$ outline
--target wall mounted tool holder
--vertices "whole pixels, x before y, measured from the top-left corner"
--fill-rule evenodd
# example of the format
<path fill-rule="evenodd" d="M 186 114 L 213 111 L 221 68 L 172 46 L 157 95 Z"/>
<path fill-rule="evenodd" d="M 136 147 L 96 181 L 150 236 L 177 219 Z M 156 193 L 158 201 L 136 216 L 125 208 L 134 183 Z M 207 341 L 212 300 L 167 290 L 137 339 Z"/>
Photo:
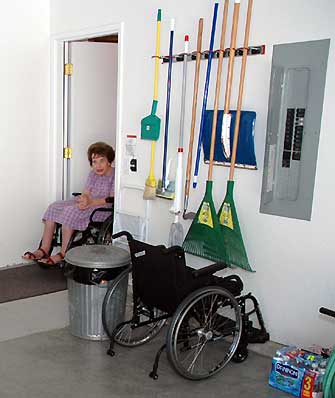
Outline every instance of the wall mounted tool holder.
<path fill-rule="evenodd" d="M 182 53 L 173 55 L 172 62 L 182 62 L 187 55 L 187 61 L 195 61 L 197 53 L 198 52 L 194 51 L 190 53 Z M 265 55 L 265 45 L 260 45 L 258 46 L 248 46 L 248 55 Z M 235 49 L 235 56 L 243 56 L 243 47 Z M 201 59 L 208 59 L 209 50 L 204 50 L 206 51 L 201 52 Z M 169 62 L 169 56 L 167 55 L 165 56 L 159 56 L 163 64 Z M 229 58 L 230 48 L 226 48 L 224 51 L 224 58 Z M 213 58 L 219 58 L 220 49 L 213 51 Z"/>

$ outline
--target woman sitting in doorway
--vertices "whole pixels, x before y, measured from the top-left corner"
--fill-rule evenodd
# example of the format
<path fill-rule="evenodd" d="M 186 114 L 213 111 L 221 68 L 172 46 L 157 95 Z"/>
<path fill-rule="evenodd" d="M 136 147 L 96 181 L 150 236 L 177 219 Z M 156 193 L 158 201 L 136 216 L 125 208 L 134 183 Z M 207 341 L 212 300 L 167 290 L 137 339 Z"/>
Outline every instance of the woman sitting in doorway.
<path fill-rule="evenodd" d="M 74 230 L 82 231 L 86 229 L 89 223 L 90 216 L 94 209 L 98 207 L 108 207 L 114 196 L 114 168 L 111 167 L 115 157 L 114 148 L 103 142 L 98 142 L 89 146 L 87 153 L 88 159 L 92 169 L 88 176 L 84 191 L 78 196 L 73 199 L 57 201 L 49 205 L 42 219 L 44 223 L 44 230 L 41 245 L 38 249 L 33 252 L 27 251 L 22 258 L 26 260 L 34 260 L 47 267 L 51 267 L 55 266 L 62 261 L 69 242 Z M 50 249 L 56 225 L 56 223 L 62 224 L 62 234 L 61 251 L 51 256 L 48 255 Z M 100 214 L 100 220 L 97 214 L 97 220 L 102 221 L 107 217 L 106 214 Z"/>

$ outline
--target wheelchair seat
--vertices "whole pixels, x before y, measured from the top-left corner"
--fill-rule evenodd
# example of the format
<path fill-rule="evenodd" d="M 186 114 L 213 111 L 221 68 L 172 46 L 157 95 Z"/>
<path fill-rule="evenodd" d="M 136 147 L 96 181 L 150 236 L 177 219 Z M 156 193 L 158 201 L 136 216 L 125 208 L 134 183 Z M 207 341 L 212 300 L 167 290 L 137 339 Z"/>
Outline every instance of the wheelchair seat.
<path fill-rule="evenodd" d="M 72 235 L 69 241 L 66 251 L 74 247 L 90 244 L 111 244 L 112 240 L 114 216 L 114 203 L 109 207 L 103 207 L 94 209 L 94 210 L 90 216 L 90 220 L 88 225 L 86 229 L 82 231 L 75 230 Z M 62 237 L 61 228 L 61 224 L 56 224 L 56 228 L 54 233 L 49 252 L 50 256 L 55 247 L 61 246 Z M 106 213 L 107 217 L 102 221 L 96 221 L 96 215 L 100 213 Z M 40 247 L 42 243 L 42 239 L 40 245 Z"/>
<path fill-rule="evenodd" d="M 168 357 L 173 367 L 181 376 L 193 380 L 205 379 L 219 372 L 231 359 L 240 363 L 248 357 L 247 347 L 249 337 L 252 336 L 254 342 L 265 342 L 270 338 L 265 329 L 264 324 L 256 298 L 250 293 L 242 296 L 243 282 L 237 274 L 224 277 L 214 276 L 216 272 L 227 267 L 226 263 L 216 263 L 197 270 L 187 266 L 185 262 L 184 250 L 178 246 L 167 248 L 162 245 L 154 246 L 134 239 L 129 232 L 123 231 L 113 235 L 113 240 L 123 236 L 127 237 L 132 262 L 131 266 L 116 278 L 109 287 L 104 299 L 102 313 L 102 320 L 105 330 L 111 341 L 107 354 L 114 356 L 114 343 L 128 347 L 133 347 L 146 343 L 156 336 L 164 326 L 168 318 L 172 318 L 168 324 L 166 342 L 157 353 L 150 377 L 156 380 L 159 359 L 162 352 L 166 347 Z M 115 325 L 115 303 L 119 298 L 120 287 L 128 289 L 124 296 L 125 303 L 120 303 L 123 321 Z M 249 315 L 256 313 L 260 329 L 253 328 Z M 251 300 L 254 308 L 247 313 L 246 300 Z"/>

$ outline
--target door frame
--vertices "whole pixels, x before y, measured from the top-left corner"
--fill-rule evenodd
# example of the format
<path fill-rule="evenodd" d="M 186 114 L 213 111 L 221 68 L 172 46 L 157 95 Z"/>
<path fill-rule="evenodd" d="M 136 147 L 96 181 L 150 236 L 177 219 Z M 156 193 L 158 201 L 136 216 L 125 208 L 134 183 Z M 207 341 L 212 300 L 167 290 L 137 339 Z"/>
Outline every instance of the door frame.
<path fill-rule="evenodd" d="M 49 178 L 48 201 L 50 202 L 61 198 L 62 188 L 62 180 L 63 160 L 60 155 L 63 151 L 63 97 L 64 43 L 109 35 L 114 34 L 118 34 L 118 68 L 117 91 L 116 127 L 115 170 L 115 209 L 119 208 L 120 177 L 121 173 L 121 145 L 123 90 L 123 52 L 124 30 L 124 22 L 117 23 L 84 29 L 72 32 L 68 32 L 57 34 L 51 36 L 50 47 L 51 52 L 50 89 L 51 94 L 50 101 L 50 123 L 49 146 Z"/>

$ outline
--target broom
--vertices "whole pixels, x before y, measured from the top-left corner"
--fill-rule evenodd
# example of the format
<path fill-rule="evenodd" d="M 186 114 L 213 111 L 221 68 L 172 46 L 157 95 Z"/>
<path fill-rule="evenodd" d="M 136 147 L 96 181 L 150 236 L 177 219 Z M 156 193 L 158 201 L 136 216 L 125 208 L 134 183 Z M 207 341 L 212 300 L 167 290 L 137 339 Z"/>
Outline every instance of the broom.
<path fill-rule="evenodd" d="M 216 128 L 221 81 L 223 54 L 224 56 L 224 45 L 227 22 L 229 0 L 225 0 L 224 6 L 220 47 L 215 95 L 211 143 L 208 176 L 205 195 L 186 237 L 183 246 L 186 252 L 215 261 L 221 262 L 226 257 L 226 250 L 224 246 L 219 220 L 216 214 L 212 196 L 213 174 L 213 165 L 215 144 Z"/>
<path fill-rule="evenodd" d="M 157 141 L 159 137 L 160 129 L 160 124 L 161 120 L 156 114 L 157 107 L 158 101 L 158 68 L 159 64 L 160 44 L 160 37 L 161 15 L 161 9 L 158 9 L 157 16 L 156 41 L 155 67 L 154 88 L 154 93 L 152 107 L 150 115 L 147 116 L 141 120 L 141 138 L 151 140 L 151 153 L 149 175 L 146 180 L 145 185 L 143 196 L 143 199 L 148 200 L 155 199 L 156 187 L 156 180 L 154 174 L 155 146 L 155 141 Z"/>
<path fill-rule="evenodd" d="M 244 42 L 242 61 L 241 67 L 239 88 L 237 108 L 234 132 L 234 136 L 229 176 L 226 195 L 218 213 L 224 242 L 226 250 L 226 255 L 225 259 L 227 263 L 244 269 L 250 271 L 252 271 L 248 260 L 241 233 L 236 210 L 233 198 L 234 179 L 234 173 L 238 140 L 239 128 L 243 93 L 246 65 L 250 27 L 251 13 L 253 0 L 248 0 L 248 6 Z"/>
<path fill-rule="evenodd" d="M 190 186 L 190 181 L 192 162 L 194 135 L 196 119 L 197 100 L 198 96 L 199 78 L 200 67 L 201 57 L 202 37 L 203 29 L 203 18 L 199 18 L 198 31 L 197 44 L 196 61 L 194 83 L 193 99 L 192 110 L 191 125 L 189 145 L 187 163 L 185 184 L 184 199 L 184 204 L 183 219 L 194 219 L 195 213 L 192 212 L 186 213 L 188 206 Z"/>
<path fill-rule="evenodd" d="M 189 36 L 185 34 L 184 43 L 183 75 L 182 80 L 182 97 L 181 101 L 180 122 L 179 141 L 177 157 L 177 166 L 175 182 L 175 195 L 173 207 L 169 210 L 175 214 L 175 219 L 171 226 L 169 236 L 169 246 L 173 246 L 176 245 L 181 246 L 183 242 L 184 238 L 184 232 L 183 227 L 179 219 L 181 211 L 182 205 L 183 169 L 183 141 L 184 131 L 185 109 L 186 86 L 187 78 L 187 65 Z"/>

